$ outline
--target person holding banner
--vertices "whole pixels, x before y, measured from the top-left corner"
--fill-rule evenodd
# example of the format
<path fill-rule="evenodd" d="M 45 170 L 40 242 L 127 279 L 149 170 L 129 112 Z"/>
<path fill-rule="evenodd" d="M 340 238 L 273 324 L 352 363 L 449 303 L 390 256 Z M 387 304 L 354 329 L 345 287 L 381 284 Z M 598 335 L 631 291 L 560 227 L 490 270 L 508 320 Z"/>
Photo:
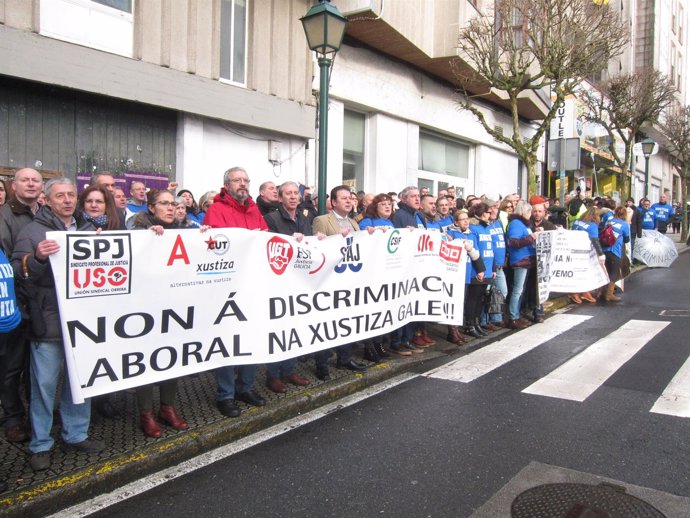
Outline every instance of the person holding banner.
<path fill-rule="evenodd" d="M 53 423 L 53 414 L 57 389 L 61 376 L 64 357 L 64 348 L 56 289 L 49 257 L 60 250 L 56 241 L 46 239 L 46 231 L 96 230 L 89 222 L 78 228 L 74 215 L 77 203 L 76 188 L 70 179 L 62 177 L 52 179 L 45 184 L 46 205 L 41 208 L 34 218 L 19 234 L 12 256 L 12 264 L 17 276 L 21 276 L 36 292 L 28 304 L 40 304 L 31 312 L 30 329 L 30 367 L 31 389 L 30 412 L 32 431 L 29 449 L 32 454 L 28 463 L 35 472 L 50 468 L 50 454 L 54 441 L 50 434 Z M 97 453 L 105 449 L 104 442 L 89 438 L 88 431 L 91 414 L 91 400 L 75 405 L 72 397 L 70 383 L 64 382 L 60 396 L 61 436 L 65 447 L 88 453 Z"/>
<path fill-rule="evenodd" d="M 572 226 L 572 230 L 577 231 L 582 231 L 587 232 L 589 238 L 602 266 L 605 264 L 605 256 L 599 238 L 599 227 L 600 219 L 597 213 L 597 208 L 591 205 L 582 216 L 573 222 Z M 589 292 L 573 293 L 568 296 L 575 304 L 581 304 L 583 300 L 590 303 L 596 303 L 596 298 Z"/>
<path fill-rule="evenodd" d="M 626 212 L 626 208 L 620 206 L 615 209 L 613 217 L 609 219 L 608 224 L 612 226 L 616 237 L 615 243 L 610 246 L 603 246 L 602 248 L 606 257 L 605 262 L 610 281 L 606 288 L 604 299 L 608 302 L 620 302 L 621 298 L 615 295 L 615 284 L 621 277 L 621 265 L 625 253 L 624 248 L 624 244 L 630 242 L 630 229 L 629 225 L 625 220 Z"/>
<path fill-rule="evenodd" d="M 150 229 L 158 235 L 162 235 L 166 229 L 181 229 L 181 224 L 176 218 L 176 211 L 178 204 L 171 192 L 167 190 L 152 189 L 147 194 L 147 210 L 135 214 L 132 219 L 132 230 Z M 174 378 L 159 382 L 160 396 L 160 407 L 158 416 L 160 420 L 176 430 L 188 430 L 188 423 L 178 415 L 174 405 L 177 393 L 178 380 Z M 136 392 L 140 418 L 140 425 L 145 435 L 149 437 L 158 438 L 162 433 L 161 428 L 153 414 L 153 384 L 136 387 Z"/>
<path fill-rule="evenodd" d="M 353 198 L 349 187 L 345 185 L 340 185 L 331 190 L 330 196 L 332 211 L 327 214 L 316 217 L 313 222 L 313 231 L 327 236 L 340 235 L 344 237 L 351 233 L 360 230 L 359 225 L 349 216 L 353 209 Z M 353 344 L 346 344 L 335 348 L 337 359 L 336 364 L 338 368 L 350 370 L 356 372 L 362 372 L 366 370 L 366 366 L 352 359 Z M 319 379 L 326 380 L 330 378 L 328 360 L 331 354 L 331 349 L 315 352 L 316 374 Z"/>
<path fill-rule="evenodd" d="M 488 286 L 493 282 L 496 276 L 494 257 L 493 242 L 490 229 L 490 220 L 491 212 L 489 207 L 484 201 L 472 206 L 468 212 L 469 218 L 469 230 L 475 236 L 474 241 L 480 254 L 484 269 L 483 275 L 472 275 L 470 287 L 477 291 L 470 299 L 475 303 L 474 312 L 471 316 L 474 330 L 484 337 L 498 328 L 489 323 L 482 325 L 480 320 L 484 307 L 484 301 Z M 475 336 L 471 332 L 469 336 Z"/>
<path fill-rule="evenodd" d="M 244 228 L 250 230 L 268 230 L 268 227 L 258 207 L 249 195 L 250 180 L 246 170 L 241 167 L 232 167 L 224 173 L 223 181 L 224 186 L 208 209 L 204 218 L 203 224 L 216 228 Z M 265 406 L 266 400 L 256 393 L 253 388 L 256 375 L 256 365 L 242 365 L 237 367 L 231 366 L 221 367 L 215 370 L 218 387 L 216 398 L 216 405 L 221 414 L 228 417 L 240 417 L 241 411 L 235 400 L 241 401 L 253 406 Z"/>
<path fill-rule="evenodd" d="M 536 268 L 536 248 L 535 243 L 541 230 L 533 232 L 530 227 L 530 218 L 532 214 L 532 207 L 526 200 L 521 200 L 515 205 L 513 214 L 509 216 L 509 222 L 507 230 L 508 252 L 510 265 L 513 270 L 513 279 L 508 303 L 509 319 L 509 329 L 524 329 L 530 325 L 526 319 L 521 318 L 520 309 L 522 297 L 530 269 Z"/>
<path fill-rule="evenodd" d="M 299 187 L 297 183 L 289 181 L 280 185 L 277 190 L 279 204 L 277 210 L 273 210 L 264 214 L 264 218 L 271 232 L 293 236 L 300 242 L 303 237 L 312 235 L 312 226 L 308 218 L 296 209 L 300 202 Z M 276 393 L 283 393 L 287 392 L 286 382 L 298 386 L 305 386 L 310 384 L 310 380 L 295 372 L 297 358 L 266 364 L 267 388 Z"/>
<path fill-rule="evenodd" d="M 479 251 L 476 246 L 478 244 L 477 236 L 470 231 L 470 219 L 467 211 L 458 210 L 455 214 L 455 225 L 450 227 L 447 232 L 448 237 L 453 240 L 460 239 L 464 241 L 463 245 L 468 254 L 466 268 L 464 273 L 465 277 L 464 324 L 464 333 L 474 337 L 487 336 L 484 332 L 476 328 L 474 320 L 478 308 L 481 312 L 482 294 L 481 290 L 486 288 L 482 284 L 485 272 L 485 266 Z M 460 344 L 455 340 L 453 343 Z"/>
<path fill-rule="evenodd" d="M 393 198 L 384 192 L 374 197 L 367 207 L 364 213 L 364 217 L 359 223 L 360 230 L 366 230 L 371 233 L 377 229 L 382 229 L 384 232 L 395 227 L 390 219 L 393 211 Z M 365 342 L 364 359 L 377 363 L 383 359 L 391 359 L 390 355 L 384 348 L 382 342 L 383 336 L 370 339 Z M 408 351 L 402 351 L 402 355 L 410 356 L 412 353 Z"/>

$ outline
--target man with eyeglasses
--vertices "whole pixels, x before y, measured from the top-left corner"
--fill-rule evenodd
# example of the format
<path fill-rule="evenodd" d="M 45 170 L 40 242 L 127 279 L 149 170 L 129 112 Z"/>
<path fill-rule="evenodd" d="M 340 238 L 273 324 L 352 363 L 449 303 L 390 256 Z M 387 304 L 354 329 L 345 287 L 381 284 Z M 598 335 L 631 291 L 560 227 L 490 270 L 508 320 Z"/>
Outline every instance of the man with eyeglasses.
<path fill-rule="evenodd" d="M 233 167 L 225 172 L 223 179 L 224 185 L 214 199 L 214 203 L 209 207 L 204 218 L 203 224 L 216 228 L 243 228 L 251 230 L 268 230 L 268 227 L 258 207 L 249 195 L 250 180 L 245 169 L 240 167 Z M 254 391 L 253 386 L 256 375 L 256 365 L 242 365 L 221 367 L 215 370 L 218 387 L 216 398 L 217 407 L 222 414 L 228 417 L 238 417 L 241 411 L 235 401 L 241 401 L 253 406 L 265 406 L 265 399 Z M 234 378 L 237 371 L 237 379 Z"/>

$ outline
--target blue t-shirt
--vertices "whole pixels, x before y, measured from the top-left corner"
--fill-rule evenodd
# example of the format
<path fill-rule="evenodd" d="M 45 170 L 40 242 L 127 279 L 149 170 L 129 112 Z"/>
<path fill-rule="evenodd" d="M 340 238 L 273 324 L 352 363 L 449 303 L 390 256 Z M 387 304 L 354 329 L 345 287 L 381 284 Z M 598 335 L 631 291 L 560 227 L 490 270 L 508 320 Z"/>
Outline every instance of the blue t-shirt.
<path fill-rule="evenodd" d="M 388 227 L 395 228 L 391 220 L 384 218 L 364 218 L 359 222 L 359 226 L 360 230 L 364 230 L 369 227 Z"/>
<path fill-rule="evenodd" d="M 485 267 L 485 276 L 489 277 L 493 271 L 494 259 L 493 242 L 489 226 L 480 224 L 470 224 L 470 230 L 476 237 L 476 242 Z M 473 278 L 477 273 L 473 271 Z"/>
<path fill-rule="evenodd" d="M 442 232 L 446 232 L 447 228 L 454 224 L 453 216 L 449 215 L 446 217 L 433 222 L 427 222 L 427 229 L 436 229 Z"/>
<path fill-rule="evenodd" d="M 578 219 L 574 221 L 572 226 L 572 230 L 584 231 L 587 232 L 590 239 L 598 239 L 599 235 L 599 230 L 597 224 L 592 222 L 586 222 Z"/>
<path fill-rule="evenodd" d="M 492 238 L 494 253 L 494 260 L 497 267 L 505 266 L 506 256 L 506 249 L 505 234 L 502 222 L 498 218 L 495 221 L 491 223 L 489 227 Z"/>
<path fill-rule="evenodd" d="M 0 333 L 8 333 L 17 327 L 21 320 L 21 314 L 17 306 L 14 283 L 14 273 L 13 269 L 4 253 L 0 250 Z"/>
<path fill-rule="evenodd" d="M 465 232 L 462 232 L 458 229 L 454 229 L 450 228 L 452 229 L 448 229 L 447 233 L 453 240 L 458 239 L 468 240 L 472 241 L 474 248 L 478 248 L 478 244 L 477 240 L 476 235 L 472 233 L 469 229 Z M 472 279 L 476 276 L 476 272 L 473 267 L 471 259 L 469 254 L 466 255 L 467 258 L 465 276 L 465 284 L 470 284 Z"/>
<path fill-rule="evenodd" d="M 614 217 L 610 219 L 608 224 L 613 227 L 614 233 L 616 237 L 616 242 L 611 246 L 602 246 L 603 251 L 612 253 L 618 257 L 622 257 L 624 243 L 628 243 L 630 240 L 630 229 L 629 224 L 625 221 Z"/>
<path fill-rule="evenodd" d="M 506 235 L 508 244 L 509 258 L 511 266 L 520 261 L 530 256 L 536 256 L 536 244 L 532 242 L 528 245 L 517 248 L 510 246 L 510 239 L 520 239 L 533 235 L 531 230 L 521 219 L 514 219 L 509 222 Z"/>
<path fill-rule="evenodd" d="M 667 203 L 663 204 L 659 203 L 655 203 L 649 208 L 654 211 L 656 221 L 663 222 L 669 222 L 674 211 L 673 206 Z"/>
<path fill-rule="evenodd" d="M 655 214 L 651 207 L 649 209 L 639 208 L 641 214 L 642 224 L 642 229 L 653 230 L 655 226 L 656 221 Z"/>

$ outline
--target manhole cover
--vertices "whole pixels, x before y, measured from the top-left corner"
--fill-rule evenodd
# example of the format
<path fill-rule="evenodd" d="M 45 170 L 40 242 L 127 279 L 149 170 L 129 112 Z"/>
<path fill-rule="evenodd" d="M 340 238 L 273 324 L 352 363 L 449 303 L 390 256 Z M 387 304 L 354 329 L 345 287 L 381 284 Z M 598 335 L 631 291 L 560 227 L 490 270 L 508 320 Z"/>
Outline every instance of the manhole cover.
<path fill-rule="evenodd" d="M 522 493 L 515 498 L 511 506 L 511 518 L 518 518 L 665 518 L 663 514 L 647 502 L 627 494 L 623 488 L 605 484 L 596 485 L 572 483 L 556 483 L 537 486 Z"/>

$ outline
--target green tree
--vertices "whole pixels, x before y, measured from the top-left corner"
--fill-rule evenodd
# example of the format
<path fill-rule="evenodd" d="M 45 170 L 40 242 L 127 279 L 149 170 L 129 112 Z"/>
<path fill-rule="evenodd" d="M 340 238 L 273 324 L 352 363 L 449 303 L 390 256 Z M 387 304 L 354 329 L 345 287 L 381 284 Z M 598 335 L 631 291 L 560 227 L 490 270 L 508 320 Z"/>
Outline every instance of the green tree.
<path fill-rule="evenodd" d="M 630 183 L 627 179 L 630 175 L 632 160 L 633 147 L 643 127 L 657 124 L 662 113 L 675 99 L 676 90 L 671 79 L 657 70 L 644 69 L 631 74 L 624 74 L 612 77 L 599 83 L 596 89 L 581 89 L 578 95 L 586 108 L 584 116 L 588 121 L 599 124 L 609 135 L 608 149 L 617 165 L 621 170 L 626 180 L 622 195 L 623 200 L 630 195 Z M 616 146 L 617 141 L 623 142 L 623 150 Z"/>
<path fill-rule="evenodd" d="M 563 100 L 574 93 L 582 79 L 601 71 L 612 58 L 620 54 L 628 41 L 628 27 L 608 5 L 590 0 L 497 0 L 493 9 L 475 16 L 460 32 L 458 43 L 459 55 L 455 73 L 463 95 L 459 98 L 460 106 L 474 114 L 489 135 L 512 148 L 527 167 L 529 193 L 534 192 L 537 173 L 538 149 L 545 133 Z M 512 135 L 505 135 L 494 127 L 473 99 L 472 93 L 491 91 L 505 99 L 512 118 Z M 547 96 L 544 117 L 534 122 L 534 132 L 530 137 L 521 133 L 521 103 L 529 96 Z M 472 71 L 468 72 L 462 62 L 466 63 Z"/>

